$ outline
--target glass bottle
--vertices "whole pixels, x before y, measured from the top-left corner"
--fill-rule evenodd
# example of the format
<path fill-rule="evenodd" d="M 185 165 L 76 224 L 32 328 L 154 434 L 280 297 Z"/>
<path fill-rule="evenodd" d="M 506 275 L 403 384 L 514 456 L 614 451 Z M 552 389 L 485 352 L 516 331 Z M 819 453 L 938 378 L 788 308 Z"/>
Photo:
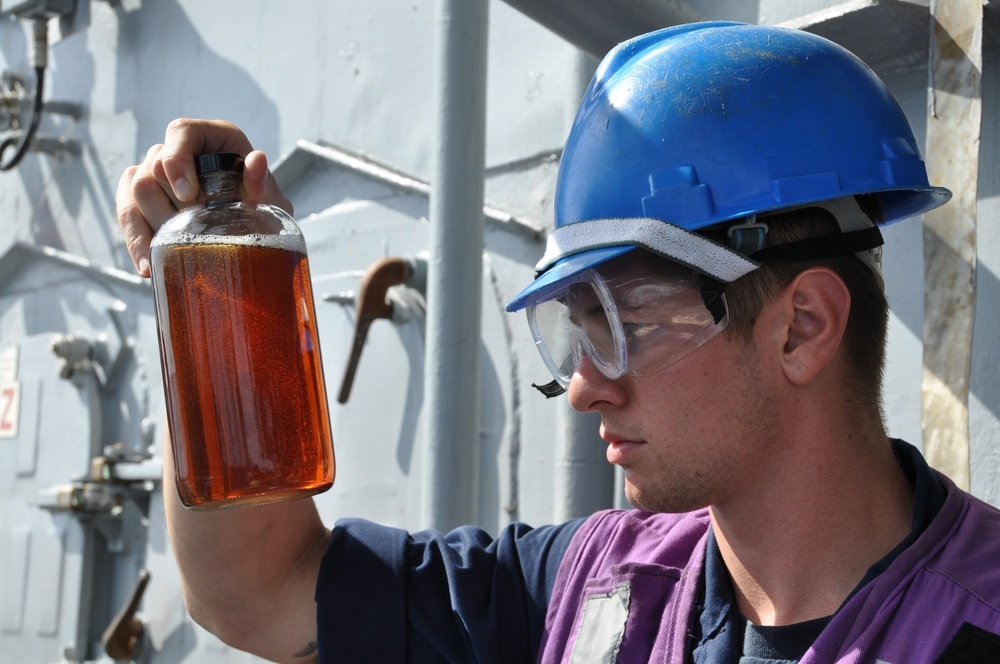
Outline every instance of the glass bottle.
<path fill-rule="evenodd" d="M 201 192 L 198 203 L 179 212 L 156 232 L 151 245 L 150 263 L 167 411 L 178 491 L 183 505 L 193 509 L 214 509 L 267 503 L 311 495 L 327 490 L 333 483 L 335 463 L 305 240 L 291 216 L 277 207 L 240 200 L 243 156 L 227 152 L 201 155 L 196 162 Z"/>

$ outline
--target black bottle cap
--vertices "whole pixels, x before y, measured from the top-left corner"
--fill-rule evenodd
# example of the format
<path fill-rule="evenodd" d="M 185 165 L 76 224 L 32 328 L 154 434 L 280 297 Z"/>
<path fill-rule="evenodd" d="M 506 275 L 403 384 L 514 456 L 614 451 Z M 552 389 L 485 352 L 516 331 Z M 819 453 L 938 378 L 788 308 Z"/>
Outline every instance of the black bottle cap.
<path fill-rule="evenodd" d="M 244 165 L 244 156 L 238 153 L 219 152 L 200 155 L 196 158 L 196 171 L 197 175 L 201 175 L 214 172 L 226 171 L 230 171 L 242 173 Z"/>

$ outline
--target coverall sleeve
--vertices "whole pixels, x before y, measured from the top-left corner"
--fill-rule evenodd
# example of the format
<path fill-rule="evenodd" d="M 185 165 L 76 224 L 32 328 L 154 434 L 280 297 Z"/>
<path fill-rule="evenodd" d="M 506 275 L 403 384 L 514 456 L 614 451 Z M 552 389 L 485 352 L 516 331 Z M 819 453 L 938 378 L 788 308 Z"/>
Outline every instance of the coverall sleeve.
<path fill-rule="evenodd" d="M 509 525 L 495 539 L 478 527 L 463 527 L 446 534 L 430 531 L 411 533 L 362 520 L 350 519 L 338 521 L 322 564 L 316 592 L 320 662 L 415 662 L 426 664 L 441 662 L 516 662 L 521 664 L 535 661 L 544 626 L 547 605 L 562 557 L 581 521 L 534 529 L 521 523 Z"/>

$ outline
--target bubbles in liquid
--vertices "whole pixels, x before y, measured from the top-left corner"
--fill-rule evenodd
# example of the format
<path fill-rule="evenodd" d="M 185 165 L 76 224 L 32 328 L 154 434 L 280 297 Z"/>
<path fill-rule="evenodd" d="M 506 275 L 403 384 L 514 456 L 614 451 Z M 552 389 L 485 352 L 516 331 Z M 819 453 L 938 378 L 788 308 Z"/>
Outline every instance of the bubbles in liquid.
<path fill-rule="evenodd" d="M 178 245 L 217 245 L 266 247 L 304 254 L 306 253 L 304 238 L 300 235 L 291 235 L 285 234 L 277 235 L 256 233 L 244 235 L 200 235 L 184 232 L 175 232 L 155 235 L 151 246 L 166 247 Z"/>

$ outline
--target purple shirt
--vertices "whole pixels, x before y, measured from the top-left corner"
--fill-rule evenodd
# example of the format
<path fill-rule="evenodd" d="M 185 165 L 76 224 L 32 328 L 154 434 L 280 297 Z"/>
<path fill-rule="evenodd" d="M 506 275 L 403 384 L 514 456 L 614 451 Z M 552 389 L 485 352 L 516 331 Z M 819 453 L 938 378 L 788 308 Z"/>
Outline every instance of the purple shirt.
<path fill-rule="evenodd" d="M 684 664 L 690 651 L 688 631 L 697 610 L 698 582 L 704 568 L 709 518 L 706 510 L 681 515 L 657 514 L 632 510 L 600 512 L 587 520 L 574 536 L 558 574 L 549 608 L 539 661 L 545 664 L 615 662 L 619 664 L 658 662 Z M 864 586 L 842 607 L 803 658 L 800 664 L 857 663 L 911 664 L 936 661 L 966 622 L 985 631 L 987 639 L 1000 632 L 1000 511 L 962 491 L 940 473 L 938 479 L 947 496 L 938 513 L 912 545 L 900 553 L 884 572 Z"/>

